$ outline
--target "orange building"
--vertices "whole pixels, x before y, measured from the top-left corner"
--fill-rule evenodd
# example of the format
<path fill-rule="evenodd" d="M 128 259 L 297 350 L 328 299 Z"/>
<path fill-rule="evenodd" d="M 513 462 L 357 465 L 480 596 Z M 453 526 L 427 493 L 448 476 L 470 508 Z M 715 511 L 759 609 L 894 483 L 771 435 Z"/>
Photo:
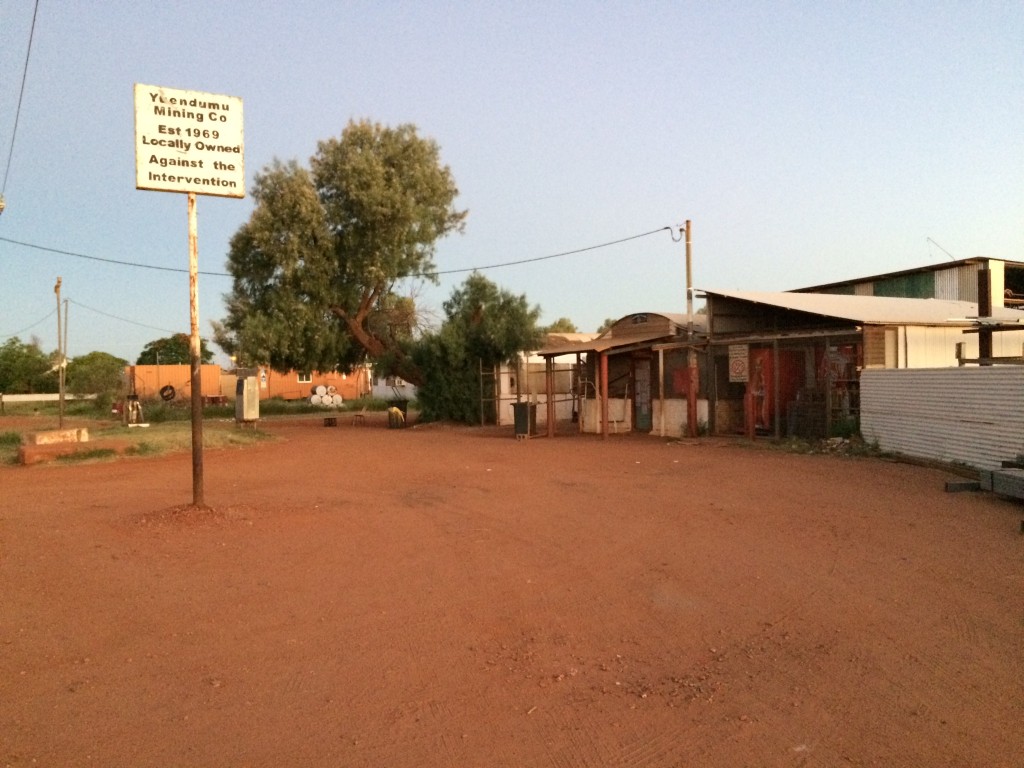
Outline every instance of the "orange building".
<path fill-rule="evenodd" d="M 356 399 L 371 392 L 370 368 L 360 368 L 350 374 L 334 372 L 304 374 L 296 371 L 278 372 L 264 366 L 257 369 L 260 399 L 280 398 L 288 400 L 308 399 L 320 387 L 347 400 Z M 173 400 L 191 398 L 190 365 L 143 365 L 127 366 L 125 370 L 126 389 L 133 390 L 140 398 Z M 222 398 L 231 400 L 235 398 L 237 377 L 234 372 L 222 370 L 219 365 L 203 364 L 201 373 L 203 397 L 210 400 Z"/>
<path fill-rule="evenodd" d="M 144 365 L 126 366 L 125 371 L 126 390 L 133 391 L 142 399 L 159 399 L 171 400 L 191 397 L 191 383 L 190 366 L 182 364 L 172 365 Z M 202 395 L 206 398 L 221 397 L 221 370 L 219 365 L 205 364 L 201 367 Z M 163 389 L 166 395 L 160 394 Z"/>
<path fill-rule="evenodd" d="M 287 400 L 307 399 L 321 387 L 333 394 L 339 395 L 345 400 L 357 399 L 369 393 L 371 388 L 369 368 L 359 368 L 349 374 L 337 372 L 322 372 L 302 373 L 294 370 L 279 372 L 264 366 L 258 369 L 257 376 L 259 383 L 260 399 L 279 398 Z M 231 396 L 233 396 L 236 377 L 231 373 Z"/>

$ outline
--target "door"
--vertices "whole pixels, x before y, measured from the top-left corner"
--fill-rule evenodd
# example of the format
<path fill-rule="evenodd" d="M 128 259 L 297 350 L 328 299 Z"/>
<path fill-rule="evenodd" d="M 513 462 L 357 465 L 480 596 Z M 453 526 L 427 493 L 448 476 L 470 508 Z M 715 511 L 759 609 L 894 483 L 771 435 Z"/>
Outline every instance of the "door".
<path fill-rule="evenodd" d="M 635 393 L 633 419 L 635 431 L 650 432 L 652 428 L 651 377 L 651 358 L 636 358 L 634 362 L 634 371 Z"/>

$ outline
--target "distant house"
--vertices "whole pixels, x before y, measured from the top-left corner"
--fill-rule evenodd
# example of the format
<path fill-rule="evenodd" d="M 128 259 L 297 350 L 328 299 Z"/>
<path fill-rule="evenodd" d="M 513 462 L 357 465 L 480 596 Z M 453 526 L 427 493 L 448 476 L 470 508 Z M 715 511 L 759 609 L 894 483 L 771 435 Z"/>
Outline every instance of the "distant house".
<path fill-rule="evenodd" d="M 514 404 L 525 402 L 536 406 L 537 424 L 546 425 L 548 394 L 547 368 L 545 358 L 535 351 L 527 351 L 520 354 L 514 362 L 501 364 L 490 376 L 493 381 L 494 422 L 498 425 L 510 425 L 514 423 Z M 555 420 L 560 421 L 578 420 L 583 393 L 576 366 L 577 356 L 574 352 L 552 358 L 550 393 L 554 406 Z M 585 344 L 599 335 L 594 333 L 579 333 L 558 332 L 546 334 L 544 346 Z"/>
<path fill-rule="evenodd" d="M 1001 484 L 995 477 L 1020 471 L 1000 469 L 1005 461 L 1018 459 L 1024 442 L 1024 414 L 1020 407 L 1024 393 L 1024 355 L 1021 313 L 1011 311 L 1024 306 L 1024 264 L 1015 261 L 978 257 L 803 289 L 817 293 L 949 299 L 970 302 L 964 318 L 971 324 L 940 340 L 932 330 L 926 340 L 919 331 L 902 335 L 889 331 L 884 344 L 885 364 L 869 358 L 859 372 L 860 401 L 859 422 L 861 436 L 887 451 L 979 468 L 990 478 L 981 485 L 995 491 Z M 1006 489 L 1019 496 L 1018 478 L 1012 476 Z"/>
<path fill-rule="evenodd" d="M 705 290 L 706 314 L 696 315 L 691 329 L 684 314 L 638 313 L 624 317 L 603 335 L 589 341 L 549 344 L 537 354 L 548 362 L 559 356 L 577 354 L 574 391 L 581 431 L 611 432 L 634 431 L 674 437 L 689 433 L 691 415 L 695 413 L 699 429 L 709 433 L 813 437 L 856 430 L 859 422 L 861 372 L 865 369 L 955 367 L 966 361 L 994 358 L 1023 361 L 1024 305 L 1024 263 L 978 258 L 785 292 Z M 690 405 L 690 359 L 697 359 L 697 387 Z M 987 334 L 985 323 L 999 324 L 1000 334 Z M 563 420 L 565 415 L 551 411 L 552 418 Z"/>
<path fill-rule="evenodd" d="M 1018 307 L 1024 305 L 1024 263 L 986 257 L 975 257 L 876 275 L 861 277 L 797 289 L 789 292 L 857 295 L 902 298 L 937 299 L 977 302 L 979 298 L 979 277 L 987 272 L 993 306 Z"/>
<path fill-rule="evenodd" d="M 671 436 L 681 436 L 687 423 L 689 384 L 689 350 L 703 344 L 704 315 L 694 315 L 691 322 L 685 314 L 640 312 L 624 316 L 601 334 L 589 340 L 559 342 L 555 340 L 536 353 L 552 368 L 556 359 L 576 356 L 575 392 L 578 427 L 581 432 L 608 434 L 612 432 L 651 432 Z M 706 419 L 707 404 L 705 399 L 697 399 L 698 419 Z M 546 414 L 552 423 L 547 434 L 554 434 L 555 408 L 546 406 Z"/>
<path fill-rule="evenodd" d="M 373 373 L 371 377 L 371 387 L 370 394 L 372 398 L 388 401 L 411 401 L 416 399 L 418 390 L 416 386 L 397 376 L 381 376 Z"/>
<path fill-rule="evenodd" d="M 343 373 L 336 371 L 327 372 L 276 371 L 266 366 L 260 366 L 256 373 L 259 383 L 260 399 L 280 398 L 286 400 L 308 399 L 314 395 L 321 395 L 325 392 L 338 396 L 345 400 L 357 399 L 366 396 L 370 393 L 370 373 L 368 367 L 361 367 L 350 373 Z"/>
<path fill-rule="evenodd" d="M 1024 331 L 1015 330 L 1024 317 L 1017 309 L 1024 306 L 1024 263 L 984 257 L 978 257 L 796 289 L 788 292 L 706 291 L 709 320 L 707 343 L 708 364 L 714 375 L 707 380 L 711 431 L 722 434 L 740 432 L 813 437 L 851 429 L 859 422 L 861 371 L 868 369 L 945 368 L 958 367 L 964 360 L 1020 358 Z M 1000 334 L 979 333 L 979 314 L 1004 324 Z"/>
<path fill-rule="evenodd" d="M 255 368 L 260 399 L 279 398 L 289 400 L 307 399 L 317 392 L 319 387 L 346 400 L 362 397 L 370 393 L 370 376 L 368 368 L 359 368 L 353 374 L 288 371 L 279 372 L 265 366 Z M 126 367 L 125 374 L 128 389 L 144 399 L 160 398 L 168 401 L 191 397 L 191 370 L 189 365 L 136 365 Z M 219 365 L 205 364 L 201 370 L 203 397 L 209 400 L 218 399 L 231 400 L 235 398 L 237 376 L 234 371 L 224 371 Z"/>
<path fill-rule="evenodd" d="M 142 399 L 154 399 L 161 398 L 168 401 L 176 399 L 191 397 L 191 366 L 183 364 L 143 365 L 126 366 L 124 370 L 125 387 L 127 392 L 134 393 Z M 204 398 L 210 399 L 222 397 L 220 366 L 212 364 L 203 364 L 201 368 L 202 394 Z"/>
<path fill-rule="evenodd" d="M 868 368 L 912 368 L 957 367 L 961 360 L 979 358 L 978 303 L 966 301 L 792 292 L 706 291 L 708 322 L 706 339 L 709 376 L 706 383 L 711 431 L 718 434 L 747 433 L 820 437 L 846 425 L 853 430 L 859 416 L 861 371 Z M 1020 356 L 1024 330 L 997 334 L 994 340 L 992 356 Z M 1024 312 L 997 306 L 991 311 L 992 319 L 1013 326 L 1024 321 Z"/>

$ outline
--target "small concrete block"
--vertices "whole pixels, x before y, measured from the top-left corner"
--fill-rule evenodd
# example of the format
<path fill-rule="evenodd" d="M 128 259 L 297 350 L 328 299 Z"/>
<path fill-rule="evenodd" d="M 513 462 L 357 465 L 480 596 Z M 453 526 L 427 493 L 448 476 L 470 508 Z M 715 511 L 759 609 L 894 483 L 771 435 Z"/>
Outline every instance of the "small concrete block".
<path fill-rule="evenodd" d="M 995 493 L 1018 499 L 1024 499 L 1024 470 L 1014 469 L 1005 469 L 993 472 L 992 491 Z"/>
<path fill-rule="evenodd" d="M 989 470 L 981 470 L 979 473 L 979 482 L 981 490 L 989 491 L 991 492 L 993 488 L 993 471 Z"/>
<path fill-rule="evenodd" d="M 961 479 L 947 480 L 945 483 L 945 492 L 954 492 L 977 491 L 981 490 L 982 486 L 980 482 L 976 481 Z"/>
<path fill-rule="evenodd" d="M 29 437 L 29 443 L 35 445 L 48 445 L 66 443 L 88 442 L 88 429 L 82 428 L 80 429 L 67 429 L 33 433 Z"/>

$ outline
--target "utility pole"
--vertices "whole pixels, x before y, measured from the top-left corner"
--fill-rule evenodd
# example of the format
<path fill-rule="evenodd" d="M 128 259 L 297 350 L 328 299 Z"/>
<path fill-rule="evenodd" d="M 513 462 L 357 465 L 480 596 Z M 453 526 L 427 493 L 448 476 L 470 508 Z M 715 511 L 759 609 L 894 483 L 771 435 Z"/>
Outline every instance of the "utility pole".
<path fill-rule="evenodd" d="M 66 394 L 67 351 L 68 347 L 68 326 L 69 314 L 68 299 L 63 299 L 63 332 L 60 377 L 60 386 L 61 400 L 63 404 Z"/>
<path fill-rule="evenodd" d="M 686 299 L 688 328 L 687 333 L 689 343 L 687 356 L 688 370 L 687 415 L 688 436 L 693 437 L 698 437 L 698 420 L 697 398 L 699 383 L 698 367 L 695 343 L 693 301 L 692 266 L 692 223 L 689 219 L 685 222 L 686 286 Z"/>
<path fill-rule="evenodd" d="M 64 377 L 62 331 L 61 302 L 61 290 L 62 278 L 58 276 L 54 290 L 56 297 L 57 319 L 57 357 L 59 389 L 58 428 L 63 430 L 64 424 Z"/>
<path fill-rule="evenodd" d="M 190 191 L 187 195 L 189 263 L 190 322 L 190 372 L 191 394 L 191 424 L 193 479 L 193 506 L 200 508 L 205 507 L 203 471 L 203 427 L 201 365 L 201 341 L 199 329 L 198 300 L 198 271 L 196 194 Z"/>

